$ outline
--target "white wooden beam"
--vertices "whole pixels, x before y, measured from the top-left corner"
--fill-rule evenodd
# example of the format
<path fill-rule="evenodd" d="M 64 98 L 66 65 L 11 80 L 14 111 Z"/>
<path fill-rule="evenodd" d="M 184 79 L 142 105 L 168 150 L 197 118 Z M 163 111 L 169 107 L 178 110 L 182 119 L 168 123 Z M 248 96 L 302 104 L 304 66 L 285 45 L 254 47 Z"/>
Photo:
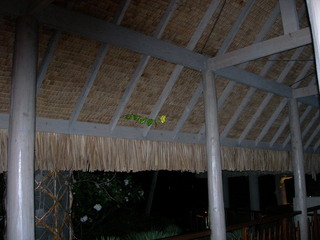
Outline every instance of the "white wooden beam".
<path fill-rule="evenodd" d="M 314 146 L 313 149 L 315 151 L 319 148 L 320 144 L 320 137 L 319 139 Z"/>
<path fill-rule="evenodd" d="M 144 140 L 156 141 L 175 142 L 194 144 L 205 144 L 205 138 L 198 138 L 198 134 L 194 134 L 181 132 L 177 134 L 175 139 L 172 138 L 173 134 L 173 131 L 169 131 L 152 129 L 146 138 L 143 138 L 141 128 L 128 127 L 116 126 L 113 132 L 110 131 L 110 127 L 106 124 L 102 124 L 83 122 L 76 122 L 71 128 L 68 120 L 36 118 L 36 131 L 41 132 L 48 132 L 60 134 L 68 134 L 92 136 L 116 138 L 120 138 Z M 223 146 L 232 147 L 236 147 L 271 150 L 282 151 L 290 151 L 290 146 L 283 147 L 282 144 L 273 144 L 271 147 L 269 142 L 260 142 L 255 146 L 255 141 L 249 140 L 244 140 L 240 145 L 236 139 L 230 138 L 220 138 L 221 144 Z M 9 121 L 9 114 L 0 114 L 0 129 L 8 129 Z M 320 153 L 320 149 L 315 149 L 314 152 L 313 147 L 305 150 L 305 152 L 312 153 Z"/>
<path fill-rule="evenodd" d="M 302 142 L 302 138 L 300 129 L 298 105 L 296 99 L 291 99 L 289 105 L 290 130 L 291 136 L 292 142 L 291 140 L 292 152 L 292 163 L 294 175 L 295 202 L 294 207 L 294 211 L 301 211 L 301 214 L 298 216 L 300 228 L 300 239 L 308 239 L 308 222 L 306 202 L 306 188 L 305 177 L 304 162 Z"/>
<path fill-rule="evenodd" d="M 312 85 L 314 86 L 310 86 L 301 88 L 293 89 L 293 97 L 295 98 L 299 98 L 308 96 L 317 95 L 319 94 L 319 90 L 317 86 L 318 85 Z"/>
<path fill-rule="evenodd" d="M 319 121 L 319 109 L 314 115 L 313 117 L 304 129 L 303 129 L 302 133 L 301 137 L 302 135 L 302 139 L 304 138 L 309 131 L 316 121 Z M 290 140 L 290 138 L 287 138 L 285 142 L 284 141 L 283 146 L 286 146 L 288 144 L 288 140 Z"/>
<path fill-rule="evenodd" d="M 183 69 L 184 65 L 176 65 L 166 85 L 153 108 L 151 113 L 149 116 L 150 119 L 155 119 L 159 113 L 165 101 L 169 95 L 174 85 Z M 220 1 L 214 0 L 212 0 L 212 1 L 208 8 L 197 27 L 187 46 L 187 49 L 192 50 L 194 49 L 196 45 L 203 33 L 218 6 Z M 143 132 L 143 133 L 144 138 L 148 133 L 151 127 L 152 126 L 145 126 Z"/>
<path fill-rule="evenodd" d="M 315 129 L 309 138 L 304 146 L 304 150 L 308 148 L 316 136 L 319 134 L 320 130 L 320 125 L 319 123 L 316 129 Z"/>
<path fill-rule="evenodd" d="M 34 170 L 35 128 L 36 113 L 35 94 L 37 64 L 38 52 L 38 24 L 36 20 L 33 16 L 26 16 L 17 18 L 16 30 L 15 47 L 13 63 L 10 115 L 10 124 L 8 134 L 8 160 L 6 208 L 7 223 L 6 226 L 6 239 L 12 240 L 35 239 L 34 222 Z"/>
<path fill-rule="evenodd" d="M 39 22 L 50 28 L 73 33 L 98 41 L 123 48 L 167 61 L 173 63 L 182 65 L 200 71 L 207 68 L 207 57 L 187 49 L 162 40 L 157 39 L 111 23 L 107 22 L 103 20 L 57 6 L 51 4 L 36 15 Z M 15 16 L 19 15 L 20 11 L 12 1 L 8 0 L 4 0 L 0 2 L 0 12 L 1 12 L 7 15 Z"/>
<path fill-rule="evenodd" d="M 315 114 L 313 118 L 312 118 L 308 124 L 302 132 L 302 141 L 304 138 L 310 130 L 315 123 L 318 122 L 319 122 L 319 118 L 320 114 L 319 109 Z"/>
<path fill-rule="evenodd" d="M 43 81 L 45 78 L 47 71 L 48 68 L 53 57 L 58 41 L 59 40 L 61 35 L 61 31 L 56 30 L 55 29 L 48 45 L 46 52 L 42 61 L 37 75 L 36 90 L 36 94 L 38 95 L 40 91 Z"/>
<path fill-rule="evenodd" d="M 290 98 L 292 97 L 292 92 L 291 88 L 287 86 L 253 73 L 251 73 L 236 67 L 229 67 L 217 71 L 216 74 L 217 75 L 233 81 L 253 87 L 258 89 L 272 93 L 279 96 Z"/>
<path fill-rule="evenodd" d="M 102 64 L 109 49 L 109 44 L 104 43 L 102 47 L 91 68 L 90 74 L 89 74 L 85 84 L 83 87 L 81 92 L 78 98 L 73 111 L 70 118 L 70 125 L 74 124 L 75 120 L 76 122 L 79 116 L 83 106 L 89 93 L 91 89 Z M 122 4 L 121 9 L 118 13 L 114 20 L 115 24 L 118 25 L 122 22 L 124 15 L 128 8 L 130 4 L 131 0 L 124 0 Z"/>
<path fill-rule="evenodd" d="M 57 44 L 61 36 L 61 31 L 57 30 L 54 30 L 51 38 L 45 53 L 44 57 L 42 61 L 39 69 L 37 74 L 36 93 L 38 95 L 40 91 L 42 84 L 44 80 L 49 66 L 52 60 Z M 74 2 L 72 1 L 67 4 L 67 8 L 70 9 L 73 5 Z"/>
<path fill-rule="evenodd" d="M 263 128 L 255 141 L 257 145 L 260 141 L 261 142 L 264 137 L 268 132 L 274 122 L 278 117 L 282 111 L 283 109 L 287 104 L 287 99 L 283 99 L 278 106 Z"/>
<path fill-rule="evenodd" d="M 205 108 L 206 144 L 206 153 L 208 164 L 207 170 L 208 178 L 208 188 L 209 206 L 210 228 L 215 230 L 211 232 L 211 240 L 226 240 L 226 228 L 224 206 L 223 196 L 222 175 L 220 147 L 220 142 L 218 122 L 218 116 L 216 94 L 214 78 L 212 71 L 203 72 L 203 83 Z"/>
<path fill-rule="evenodd" d="M 305 110 L 303 114 L 301 115 L 300 120 L 300 125 L 303 122 L 312 109 L 311 105 L 310 107 L 309 105 Z M 291 136 L 289 133 L 288 135 L 282 144 L 284 148 L 285 147 L 286 147 L 291 138 Z M 280 130 L 285 123 L 289 123 L 289 117 L 286 117 L 286 119 L 284 121 L 281 125 L 281 126 L 278 131 Z M 276 136 L 278 133 L 277 131 Z M 271 144 L 273 141 L 272 139 Z M 284 127 L 286 127 L 285 125 Z"/>
<path fill-rule="evenodd" d="M 299 20 L 296 8 L 296 5 L 295 0 L 279 0 L 281 11 L 282 22 L 284 31 L 284 34 L 286 34 L 297 31 L 299 28 Z"/>
<path fill-rule="evenodd" d="M 185 109 L 179 120 L 176 125 L 173 131 L 173 139 L 175 139 L 177 135 L 183 126 L 185 122 L 189 116 L 192 110 L 195 106 L 197 103 L 199 99 L 202 94 L 203 89 L 203 85 L 201 84 L 200 84 L 194 93 L 191 99 Z"/>
<path fill-rule="evenodd" d="M 38 14 L 37 17 L 41 23 L 51 28 L 58 29 L 62 31 L 70 32 L 105 43 L 127 49 L 157 58 L 170 62 L 178 64 L 198 70 L 202 70 L 206 68 L 207 57 L 182 47 L 177 46 L 171 43 L 157 39 L 111 23 L 77 12 L 61 8 L 57 6 L 51 5 Z"/>
<path fill-rule="evenodd" d="M 208 68 L 215 71 L 226 67 L 233 66 L 238 64 L 270 55 L 288 50 L 306 45 L 311 43 L 311 36 L 309 28 L 305 28 L 294 32 L 278 37 L 258 43 L 254 44 L 250 46 L 239 49 L 210 59 L 208 64 Z"/>

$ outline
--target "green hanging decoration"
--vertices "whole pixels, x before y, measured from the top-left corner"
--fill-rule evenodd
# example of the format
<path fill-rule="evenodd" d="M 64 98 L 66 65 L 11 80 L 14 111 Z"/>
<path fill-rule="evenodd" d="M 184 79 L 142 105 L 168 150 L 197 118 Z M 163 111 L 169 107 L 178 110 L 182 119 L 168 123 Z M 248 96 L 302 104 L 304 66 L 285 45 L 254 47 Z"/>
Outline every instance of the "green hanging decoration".
<path fill-rule="evenodd" d="M 163 115 L 155 119 L 151 119 L 134 114 L 127 114 L 123 116 L 123 117 L 128 120 L 134 120 L 140 123 L 141 124 L 147 124 L 147 126 L 151 126 L 153 123 L 156 127 L 158 122 L 162 123 L 162 124 L 166 122 L 166 117 L 167 116 Z"/>

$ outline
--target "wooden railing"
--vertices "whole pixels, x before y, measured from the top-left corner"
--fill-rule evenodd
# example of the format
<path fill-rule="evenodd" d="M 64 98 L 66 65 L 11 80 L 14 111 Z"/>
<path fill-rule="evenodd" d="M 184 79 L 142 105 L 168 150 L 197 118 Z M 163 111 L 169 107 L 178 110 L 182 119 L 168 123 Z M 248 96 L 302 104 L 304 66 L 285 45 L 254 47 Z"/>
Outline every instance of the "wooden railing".
<path fill-rule="evenodd" d="M 300 240 L 300 233 L 299 224 L 294 221 L 294 217 L 302 213 L 297 211 L 298 212 L 285 213 L 277 216 L 273 216 L 262 218 L 258 220 L 248 222 L 241 224 L 232 225 L 227 227 L 227 235 L 229 240 L 239 240 L 237 239 L 246 240 L 291 240 Z M 320 224 L 318 210 L 320 210 L 320 206 L 315 206 L 317 207 L 308 208 L 309 234 L 309 240 L 320 240 Z M 210 230 L 206 230 L 201 232 L 193 233 L 170 237 L 161 240 L 191 240 L 204 238 L 210 236 L 211 232 Z"/>

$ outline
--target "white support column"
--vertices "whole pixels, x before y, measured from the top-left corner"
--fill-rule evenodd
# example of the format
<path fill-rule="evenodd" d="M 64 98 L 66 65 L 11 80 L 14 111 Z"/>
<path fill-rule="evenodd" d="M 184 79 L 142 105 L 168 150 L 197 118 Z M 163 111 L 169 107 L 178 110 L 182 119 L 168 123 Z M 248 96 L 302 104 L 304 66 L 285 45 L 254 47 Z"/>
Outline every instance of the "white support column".
<path fill-rule="evenodd" d="M 260 211 L 260 204 L 259 187 L 259 180 L 257 175 L 250 175 L 249 178 L 249 183 L 250 201 L 250 209 L 253 211 Z"/>
<path fill-rule="evenodd" d="M 306 202 L 306 194 L 305 173 L 304 166 L 303 151 L 301 134 L 299 116 L 297 100 L 295 99 L 290 99 L 289 111 L 290 123 L 291 140 L 292 150 L 292 161 L 294 174 L 294 178 L 295 198 L 294 210 L 303 212 L 299 215 L 300 231 L 301 239 L 308 239 L 308 228 Z"/>
<path fill-rule="evenodd" d="M 203 84 L 204 94 L 205 110 L 206 144 L 206 148 L 208 165 L 207 169 L 208 177 L 208 185 L 209 207 L 209 214 L 211 234 L 211 240 L 225 240 L 226 236 L 225 215 L 223 199 L 222 172 L 221 166 L 220 145 L 218 122 L 217 104 L 215 87 L 214 78 L 212 71 L 204 71 L 203 74 Z"/>
<path fill-rule="evenodd" d="M 306 0 L 311 25 L 313 42 L 314 52 L 316 63 L 316 68 L 318 80 L 318 88 L 320 91 L 320 48 L 319 50 L 320 44 L 320 14 L 319 16 L 320 8 L 320 1 L 314 0 Z"/>
<path fill-rule="evenodd" d="M 14 50 L 13 70 L 11 94 L 11 103 L 9 129 L 8 152 L 8 168 L 7 191 L 7 240 L 20 240 L 35 239 L 34 220 L 34 152 L 35 118 L 35 100 L 36 78 L 37 63 L 38 27 L 36 19 L 30 16 L 18 17 L 16 28 L 15 51 Z"/>

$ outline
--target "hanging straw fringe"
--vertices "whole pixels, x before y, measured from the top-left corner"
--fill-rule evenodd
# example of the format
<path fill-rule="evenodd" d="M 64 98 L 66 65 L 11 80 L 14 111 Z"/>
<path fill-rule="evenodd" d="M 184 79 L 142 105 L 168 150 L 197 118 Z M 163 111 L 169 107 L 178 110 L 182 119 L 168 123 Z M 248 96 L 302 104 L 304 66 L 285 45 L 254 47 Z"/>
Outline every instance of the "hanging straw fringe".
<path fill-rule="evenodd" d="M 56 169 L 60 170 L 107 171 L 133 172 L 151 170 L 175 170 L 180 171 L 203 172 L 207 170 L 205 145 L 165 142 L 100 137 L 37 132 L 35 146 L 35 169 L 46 170 L 52 171 Z M 222 169 L 232 171 L 266 171 L 283 172 L 292 171 L 292 167 L 290 153 L 285 151 L 276 151 L 256 149 L 243 148 L 221 147 Z M 7 130 L 0 129 L 0 172 L 7 171 Z M 305 154 L 305 171 L 314 175 L 320 172 L 320 154 Z"/>

